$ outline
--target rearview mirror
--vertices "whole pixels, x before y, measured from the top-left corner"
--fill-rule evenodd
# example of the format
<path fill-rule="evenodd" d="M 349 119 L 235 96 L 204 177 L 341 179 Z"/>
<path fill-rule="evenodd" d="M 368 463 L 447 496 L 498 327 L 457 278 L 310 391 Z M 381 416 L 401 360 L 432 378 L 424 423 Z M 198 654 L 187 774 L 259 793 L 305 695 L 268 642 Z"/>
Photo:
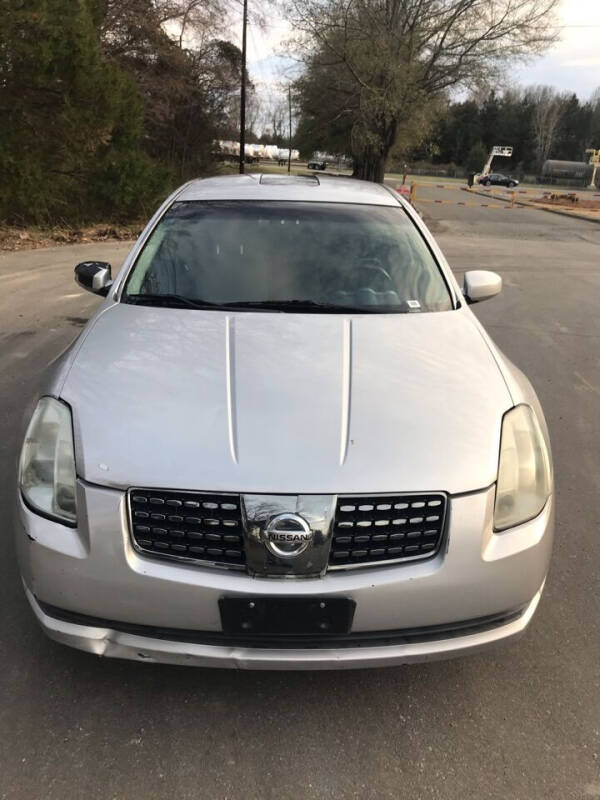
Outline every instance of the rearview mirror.
<path fill-rule="evenodd" d="M 500 293 L 502 289 L 502 280 L 501 276 L 494 272 L 482 270 L 473 270 L 465 273 L 464 278 L 463 293 L 468 303 L 473 303 L 482 301 L 490 298 Z"/>
<path fill-rule="evenodd" d="M 75 268 L 75 279 L 78 284 L 87 290 L 102 296 L 106 296 L 112 283 L 111 272 L 111 266 L 108 262 L 92 261 L 79 263 Z"/>

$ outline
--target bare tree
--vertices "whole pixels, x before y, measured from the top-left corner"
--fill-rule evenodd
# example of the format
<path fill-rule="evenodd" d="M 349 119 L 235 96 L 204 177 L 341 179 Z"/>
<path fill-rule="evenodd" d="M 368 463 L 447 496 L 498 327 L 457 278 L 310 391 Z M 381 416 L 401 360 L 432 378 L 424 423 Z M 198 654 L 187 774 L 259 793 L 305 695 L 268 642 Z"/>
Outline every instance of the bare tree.
<path fill-rule="evenodd" d="M 153 53 L 153 48 L 161 38 L 179 46 L 180 49 L 189 48 L 198 51 L 226 29 L 227 4 L 222 0 L 101 0 L 98 4 L 99 27 L 105 46 L 112 55 L 139 58 Z"/>
<path fill-rule="evenodd" d="M 590 148 L 600 149 L 600 85 L 592 94 L 590 100 L 592 115 L 590 135 L 587 143 Z"/>
<path fill-rule="evenodd" d="M 290 13 L 300 34 L 295 47 L 315 77 L 320 72 L 343 100 L 336 104 L 336 114 L 346 114 L 352 121 L 351 139 L 356 176 L 382 182 L 387 158 L 410 117 L 424 116 L 430 101 L 445 91 L 460 86 L 471 88 L 498 77 L 506 63 L 544 50 L 556 39 L 552 12 L 559 0 L 291 0 Z"/>
<path fill-rule="evenodd" d="M 527 95 L 533 106 L 533 126 L 536 144 L 536 159 L 539 169 L 550 154 L 558 128 L 566 108 L 569 95 L 560 94 L 551 86 L 537 85 L 528 89 Z"/>
<path fill-rule="evenodd" d="M 279 141 L 287 140 L 288 134 L 288 108 L 286 88 L 282 85 L 274 89 L 270 87 L 262 92 L 258 124 L 264 134 L 273 139 Z"/>

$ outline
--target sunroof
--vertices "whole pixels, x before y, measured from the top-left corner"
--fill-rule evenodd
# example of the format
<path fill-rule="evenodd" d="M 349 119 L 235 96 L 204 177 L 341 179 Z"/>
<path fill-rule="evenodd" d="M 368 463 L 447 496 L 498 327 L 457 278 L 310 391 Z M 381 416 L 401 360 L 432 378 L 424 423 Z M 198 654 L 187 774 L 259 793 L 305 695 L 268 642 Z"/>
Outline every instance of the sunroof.
<path fill-rule="evenodd" d="M 260 179 L 260 184 L 271 185 L 294 185 L 315 186 L 319 186 L 319 180 L 317 176 L 288 175 L 282 174 L 279 175 L 263 174 Z"/>

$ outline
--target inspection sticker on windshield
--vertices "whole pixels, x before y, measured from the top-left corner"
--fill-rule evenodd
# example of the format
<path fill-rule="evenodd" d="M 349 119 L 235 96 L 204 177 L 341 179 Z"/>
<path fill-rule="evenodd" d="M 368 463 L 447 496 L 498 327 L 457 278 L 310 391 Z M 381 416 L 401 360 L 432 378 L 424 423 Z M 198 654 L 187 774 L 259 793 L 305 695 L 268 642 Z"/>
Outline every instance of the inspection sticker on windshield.
<path fill-rule="evenodd" d="M 421 307 L 420 302 L 415 300 L 408 300 L 406 301 L 408 306 L 411 311 L 419 311 Z"/>

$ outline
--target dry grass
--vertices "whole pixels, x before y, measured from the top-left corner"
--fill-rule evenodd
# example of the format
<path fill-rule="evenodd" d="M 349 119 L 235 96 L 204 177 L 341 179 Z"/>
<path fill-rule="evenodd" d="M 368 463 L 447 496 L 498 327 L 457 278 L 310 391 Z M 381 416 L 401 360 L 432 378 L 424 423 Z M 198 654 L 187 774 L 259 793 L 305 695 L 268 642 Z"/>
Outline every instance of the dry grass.
<path fill-rule="evenodd" d="M 135 240 L 145 224 L 140 222 L 127 225 L 100 224 L 92 226 L 72 228 L 68 227 L 57 227 L 49 229 L 32 227 L 24 228 L 9 227 L 0 225 L 0 250 L 12 251 L 50 247 L 62 244 L 68 244 L 85 243 L 110 240 Z"/>

